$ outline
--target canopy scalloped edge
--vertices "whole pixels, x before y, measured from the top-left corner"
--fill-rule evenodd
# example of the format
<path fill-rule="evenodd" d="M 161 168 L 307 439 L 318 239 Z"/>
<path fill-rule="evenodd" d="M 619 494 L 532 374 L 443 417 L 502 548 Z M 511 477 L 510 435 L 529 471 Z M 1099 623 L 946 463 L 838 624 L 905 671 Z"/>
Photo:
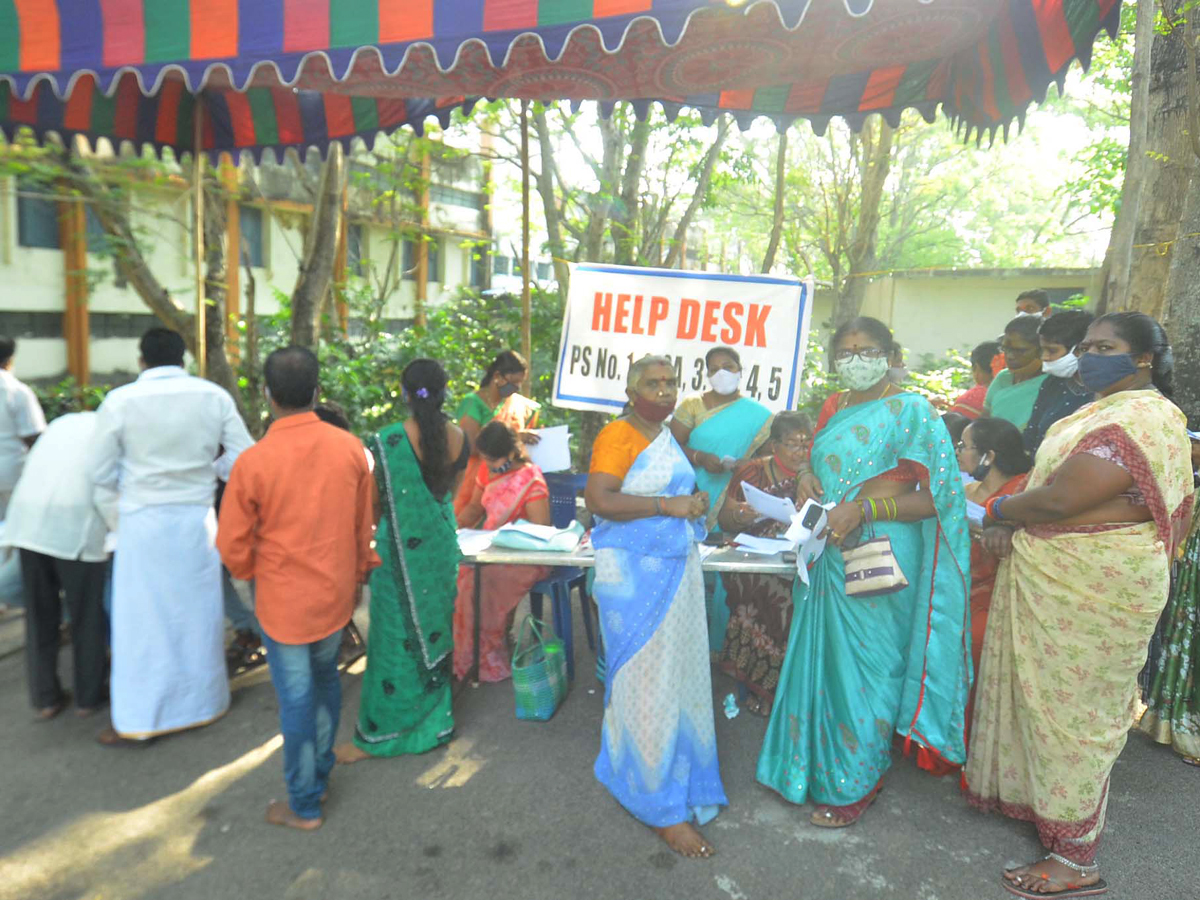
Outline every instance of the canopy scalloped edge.
<path fill-rule="evenodd" d="M 448 127 L 454 111 L 459 110 L 469 116 L 479 98 L 467 98 L 452 105 L 439 104 L 434 100 L 407 101 L 418 108 L 412 116 L 389 127 L 314 142 L 269 144 L 250 147 L 211 147 L 202 151 L 214 165 L 227 152 L 236 160 L 244 153 L 249 154 L 257 165 L 268 152 L 278 162 L 282 162 L 284 154 L 289 150 L 294 150 L 305 160 L 310 152 L 317 151 L 323 159 L 332 143 L 340 144 L 348 154 L 356 140 L 361 140 L 368 150 L 372 150 L 379 137 L 389 136 L 407 125 L 419 136 L 423 135 L 429 118 L 435 119 L 443 129 Z M 164 150 L 170 149 L 179 161 L 193 156 L 193 148 L 149 140 L 138 140 L 101 135 L 97 137 L 85 132 L 52 127 L 48 128 L 0 119 L 0 132 L 8 142 L 14 142 L 18 132 L 28 128 L 41 146 L 49 142 L 68 146 L 77 136 L 94 149 L 98 138 L 106 140 L 117 149 L 131 145 L 139 155 L 149 147 L 160 160 Z"/>
<path fill-rule="evenodd" d="M 450 73 L 458 64 L 466 47 L 474 43 L 482 46 L 491 64 L 505 69 L 517 41 L 535 38 L 550 62 L 560 61 L 574 35 L 589 29 L 598 33 L 603 51 L 610 55 L 619 54 L 631 29 L 643 20 L 654 24 L 664 45 L 673 48 L 681 42 L 696 15 L 727 14 L 747 16 L 758 7 L 774 8 L 781 28 L 792 33 L 801 26 L 814 0 L 750 0 L 741 6 L 701 6 L 676 17 L 639 13 L 615 16 L 576 24 L 560 36 L 553 28 L 543 29 L 547 34 L 525 29 L 498 30 L 490 41 L 476 36 L 458 42 L 451 56 L 437 40 L 421 40 L 277 54 L 274 58 L 243 61 L 238 58 L 127 65 L 110 68 L 79 68 L 64 76 L 54 72 L 0 73 L 0 82 L 8 82 L 20 98 L 28 100 L 39 83 L 50 83 L 58 99 L 66 99 L 80 78 L 90 75 L 106 94 L 112 94 L 123 75 L 133 73 L 142 92 L 148 96 L 159 91 L 168 75 L 181 75 L 188 93 L 203 91 L 214 72 L 222 69 L 235 89 L 243 92 L 260 69 L 273 69 L 280 86 L 294 87 L 311 60 L 323 61 L 336 81 L 344 82 L 352 72 L 360 54 L 377 53 L 384 73 L 391 78 L 401 71 L 414 51 L 429 48 L 442 75 Z M 876 0 L 841 0 L 850 18 L 861 18 L 870 12 Z M 925 5 L 935 0 L 918 0 Z"/>

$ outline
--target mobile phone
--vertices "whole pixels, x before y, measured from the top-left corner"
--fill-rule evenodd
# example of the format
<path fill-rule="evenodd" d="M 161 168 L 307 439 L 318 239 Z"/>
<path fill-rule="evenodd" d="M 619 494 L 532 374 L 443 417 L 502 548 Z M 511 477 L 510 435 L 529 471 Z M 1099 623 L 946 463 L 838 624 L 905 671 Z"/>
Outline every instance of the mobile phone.
<path fill-rule="evenodd" d="M 723 534 L 717 533 L 719 534 L 709 534 L 703 541 L 704 545 L 717 547 L 724 546 L 727 539 Z"/>
<path fill-rule="evenodd" d="M 817 526 L 824 511 L 822 507 L 814 503 L 808 509 L 804 514 L 801 521 L 802 526 L 807 529 L 811 530 Z"/>

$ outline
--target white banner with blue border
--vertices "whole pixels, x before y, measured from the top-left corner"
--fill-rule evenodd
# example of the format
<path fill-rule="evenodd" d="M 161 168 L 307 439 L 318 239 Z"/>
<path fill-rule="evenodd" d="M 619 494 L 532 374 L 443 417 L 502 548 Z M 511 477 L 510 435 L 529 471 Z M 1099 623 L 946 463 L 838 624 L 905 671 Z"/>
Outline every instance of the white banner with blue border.
<path fill-rule="evenodd" d="M 561 408 L 619 413 L 626 402 L 626 375 L 632 362 L 646 355 L 665 355 L 674 359 L 683 395 L 707 389 L 705 354 L 716 346 L 732 346 L 742 359 L 742 392 L 776 411 L 795 408 L 810 326 L 813 290 L 813 279 L 800 280 L 767 275 L 744 276 L 705 272 L 577 263 L 571 267 L 570 289 L 565 310 L 552 403 Z"/>

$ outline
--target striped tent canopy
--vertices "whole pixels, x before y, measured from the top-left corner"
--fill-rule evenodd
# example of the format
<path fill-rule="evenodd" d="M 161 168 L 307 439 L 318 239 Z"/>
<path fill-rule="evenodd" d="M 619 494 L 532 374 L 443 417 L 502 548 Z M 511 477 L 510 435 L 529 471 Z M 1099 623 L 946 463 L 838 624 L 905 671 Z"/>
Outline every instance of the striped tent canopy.
<path fill-rule="evenodd" d="M 1121 0 L 0 0 L 0 127 L 9 135 L 24 125 L 43 135 L 101 137 L 185 153 L 198 145 L 208 152 L 318 147 L 421 123 L 480 97 L 599 102 L 606 111 L 618 100 L 634 101 L 640 115 L 656 100 L 671 113 L 686 105 L 711 115 L 729 111 L 744 121 L 767 114 L 783 125 L 805 117 L 820 131 L 832 116 L 843 116 L 855 127 L 875 111 L 895 123 L 905 108 L 916 108 L 932 122 L 938 107 L 969 131 L 996 133 L 1063 79 L 1074 58 L 1087 65 L 1096 34 L 1117 29 Z"/>

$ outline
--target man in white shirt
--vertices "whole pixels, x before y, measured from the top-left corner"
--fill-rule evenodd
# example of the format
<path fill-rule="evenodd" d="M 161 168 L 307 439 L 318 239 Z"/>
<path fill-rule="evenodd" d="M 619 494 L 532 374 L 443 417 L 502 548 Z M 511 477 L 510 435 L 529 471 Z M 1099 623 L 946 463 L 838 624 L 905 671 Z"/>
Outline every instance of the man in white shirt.
<path fill-rule="evenodd" d="M 34 392 L 11 372 L 16 348 L 15 339 L 0 335 L 0 522 L 4 519 L 9 500 L 20 476 L 28 449 L 47 426 L 43 412 Z"/>
<path fill-rule="evenodd" d="M 52 719 L 65 709 L 69 698 L 62 688 L 57 671 L 62 598 L 72 621 L 74 696 L 79 716 L 92 715 L 106 700 L 107 624 L 103 601 L 107 572 L 105 544 L 107 528 L 98 503 L 104 504 L 107 515 L 115 517 L 116 491 L 95 489 L 85 461 L 94 433 L 98 415 L 87 412 L 63 415 L 53 421 L 30 451 L 10 501 L 1 544 L 19 551 L 25 600 L 27 676 L 31 699 L 39 720 Z"/>
<path fill-rule="evenodd" d="M 153 327 L 140 340 L 142 374 L 134 383 L 112 390 L 102 404 L 88 466 L 98 489 L 116 487 L 119 492 L 119 517 L 113 575 L 111 631 L 112 649 L 111 697 L 112 727 L 99 734 L 100 743 L 115 745 L 208 724 L 228 710 L 229 694 L 224 657 L 223 605 L 219 556 L 214 545 L 216 522 L 213 506 L 217 478 L 227 479 L 236 457 L 253 443 L 230 395 L 214 383 L 188 375 L 183 368 L 185 345 L 180 334 Z"/>

